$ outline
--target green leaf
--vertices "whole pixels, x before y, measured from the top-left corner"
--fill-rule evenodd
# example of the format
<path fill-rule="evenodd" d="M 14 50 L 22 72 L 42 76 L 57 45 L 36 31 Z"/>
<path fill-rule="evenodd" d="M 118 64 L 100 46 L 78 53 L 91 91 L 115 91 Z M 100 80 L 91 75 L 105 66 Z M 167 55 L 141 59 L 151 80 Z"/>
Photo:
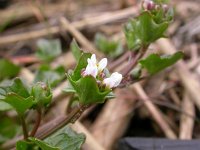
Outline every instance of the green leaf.
<path fill-rule="evenodd" d="M 35 145 L 32 143 L 28 141 L 20 140 L 21 141 L 17 141 L 16 146 L 16 150 L 36 150 L 38 149 L 35 149 Z"/>
<path fill-rule="evenodd" d="M 7 92 L 11 92 L 16 93 L 16 94 L 25 98 L 29 97 L 30 96 L 29 91 L 30 90 L 28 86 L 19 78 L 17 78 L 19 77 L 15 78 L 9 87 L 6 88 Z"/>
<path fill-rule="evenodd" d="M 121 42 L 119 41 L 111 41 L 106 38 L 103 34 L 97 33 L 95 36 L 95 44 L 98 50 L 102 51 L 104 53 L 109 56 L 113 58 L 118 56 L 123 53 L 123 47 Z"/>
<path fill-rule="evenodd" d="M 152 54 L 145 59 L 141 60 L 140 59 L 140 64 L 145 68 L 146 68 L 151 75 L 152 75 L 172 65 L 178 61 L 179 59 L 183 58 L 183 55 L 185 55 L 181 52 L 176 52 L 175 54 L 171 55 L 166 55 L 160 56 L 157 54 Z"/>
<path fill-rule="evenodd" d="M 13 120 L 7 117 L 2 117 L 1 115 L 0 128 L 0 144 L 14 137 L 16 134 L 19 127 Z"/>
<path fill-rule="evenodd" d="M 11 78 L 15 76 L 19 73 L 20 69 L 20 67 L 14 64 L 8 60 L 6 59 L 0 59 L 0 73 L 1 71 L 0 76 L 0 80 L 4 79 L 5 78 Z"/>
<path fill-rule="evenodd" d="M 16 145 L 16 150 L 60 150 L 59 148 L 51 146 L 47 143 L 38 139 L 31 137 L 28 138 L 29 141 L 26 141 L 22 140 L 17 142 Z"/>
<path fill-rule="evenodd" d="M 53 87 L 56 86 L 65 76 L 65 71 L 64 67 L 60 66 L 54 69 L 53 70 L 50 66 L 46 65 L 44 65 L 40 66 L 40 67 L 36 73 L 34 81 L 34 83 L 39 82 L 45 82 L 46 84 L 50 84 L 52 88 Z"/>
<path fill-rule="evenodd" d="M 50 86 L 45 84 L 46 83 L 38 82 L 32 86 L 31 95 L 32 96 L 33 96 L 35 104 L 34 103 L 34 107 L 41 106 L 49 106 L 47 105 L 51 102 L 52 98 L 52 92 Z"/>
<path fill-rule="evenodd" d="M 82 69 L 86 68 L 87 64 L 87 59 L 91 57 L 91 54 L 89 53 L 82 53 L 82 54 L 74 71 L 73 72 L 72 76 L 71 76 L 74 81 L 76 81 L 80 79 L 81 77 L 81 73 Z"/>
<path fill-rule="evenodd" d="M 67 77 L 70 83 L 76 92 L 79 98 L 80 102 L 80 103 L 85 104 L 98 103 L 102 103 L 104 102 L 106 97 L 111 91 L 110 89 L 105 89 L 102 91 L 101 92 L 96 81 L 92 76 L 86 76 L 81 78 L 77 81 L 74 81 L 69 74 Z"/>
<path fill-rule="evenodd" d="M 61 150 L 59 148 L 51 146 L 47 143 L 38 139 L 34 138 L 29 138 L 29 140 L 35 144 L 40 148 L 42 149 L 40 150 Z"/>
<path fill-rule="evenodd" d="M 0 111 L 7 111 L 13 109 L 13 107 L 7 103 L 1 100 L 0 99 Z M 1 96 L 0 98 L 1 99 Z"/>
<path fill-rule="evenodd" d="M 60 130 L 53 135 L 44 140 L 46 141 L 45 142 L 49 143 L 48 144 L 52 146 L 57 147 L 61 150 L 79 150 L 81 149 L 81 145 L 85 142 L 85 135 L 83 134 L 79 134 L 73 131 L 70 127 L 66 126 L 66 127 Z"/>
<path fill-rule="evenodd" d="M 14 93 L 11 92 L 9 93 L 5 96 L 5 100 L 4 98 L 3 101 L 9 104 L 17 111 L 19 115 L 23 115 L 27 109 L 31 108 L 33 106 L 34 102 L 34 100 L 32 96 L 27 98 L 22 97 Z"/>
<path fill-rule="evenodd" d="M 78 61 L 81 56 L 82 52 L 77 43 L 75 40 L 73 40 L 70 46 L 70 48 L 76 60 Z"/>
<path fill-rule="evenodd" d="M 27 86 L 22 82 L 20 78 L 15 78 L 11 84 L 9 85 L 4 86 L 0 87 L 0 100 L 5 102 L 12 106 L 17 112 L 19 115 L 23 115 L 24 112 L 28 109 L 32 107 L 34 103 L 34 101 L 33 97 L 29 94 L 29 90 Z"/>
<path fill-rule="evenodd" d="M 51 61 L 55 58 L 60 55 L 62 51 L 61 44 L 59 40 L 52 40 L 40 39 L 37 43 L 38 48 L 39 48 L 37 52 L 36 51 L 36 56 L 40 59 L 44 61 Z"/>
<path fill-rule="evenodd" d="M 63 92 L 70 93 L 76 93 L 76 91 L 71 84 L 68 84 L 67 87 L 66 86 L 63 90 Z"/>
<path fill-rule="evenodd" d="M 164 34 L 168 27 L 169 23 L 168 21 L 163 22 L 158 24 L 155 22 L 153 17 L 155 17 L 148 11 L 144 11 L 139 17 L 135 19 L 128 22 L 125 27 L 124 30 L 126 38 L 126 39 L 129 49 L 136 50 L 137 50 L 141 47 L 146 47 L 151 43 L 162 37 L 164 37 Z"/>

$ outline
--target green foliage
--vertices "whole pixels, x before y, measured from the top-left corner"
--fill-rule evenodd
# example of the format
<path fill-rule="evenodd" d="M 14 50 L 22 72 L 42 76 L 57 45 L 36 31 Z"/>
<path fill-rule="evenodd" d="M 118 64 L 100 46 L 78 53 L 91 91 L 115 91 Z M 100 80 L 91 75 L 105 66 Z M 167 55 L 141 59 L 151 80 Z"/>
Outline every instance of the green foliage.
<path fill-rule="evenodd" d="M 91 76 L 82 77 L 81 75 L 81 71 L 87 66 L 87 59 L 92 56 L 91 55 L 90 53 L 83 53 L 79 60 L 77 65 L 73 73 L 71 74 L 67 74 L 67 77 L 71 85 L 71 86 L 63 91 L 68 92 L 76 92 L 79 98 L 79 101 L 83 104 L 100 103 L 104 102 L 104 101 L 106 97 L 111 91 L 110 89 L 105 89 L 104 87 L 102 91 L 98 86 L 96 79 L 95 79 Z"/>
<path fill-rule="evenodd" d="M 164 4 L 165 2 L 165 4 L 170 2 L 168 1 L 170 0 L 153 0 L 155 3 L 160 4 Z"/>
<path fill-rule="evenodd" d="M 27 87 L 19 78 L 15 78 L 11 84 L 4 87 L 0 87 L 0 88 L 2 92 L 0 93 L 1 95 L 1 100 L 7 103 L 13 107 L 17 112 L 20 115 L 24 114 L 25 111 L 29 108 L 31 108 L 34 103 L 34 101 L 33 96 L 30 95 Z"/>
<path fill-rule="evenodd" d="M 0 101 L 0 111 L 7 111 L 12 109 L 13 107 L 7 103 L 1 100 Z M 0 97 L 0 99 L 2 98 L 4 97 Z"/>
<path fill-rule="evenodd" d="M 182 58 L 183 57 L 183 53 L 181 52 L 176 52 L 175 54 L 171 55 L 166 55 L 160 56 L 157 54 L 152 54 L 145 59 L 141 60 L 140 59 L 140 64 L 145 68 L 146 68 L 151 75 L 152 75 L 172 65 Z"/>
<path fill-rule="evenodd" d="M 1 115 L 0 128 L 0 144 L 12 138 L 16 135 L 18 129 L 18 125 L 14 123 L 15 122 L 11 119 L 7 117 L 3 117 L 3 119 Z"/>
<path fill-rule="evenodd" d="M 53 135 L 47 138 L 45 141 L 46 142 L 50 145 L 55 146 L 53 147 L 58 147 L 59 149 L 60 150 L 79 150 L 81 149 L 81 145 L 85 142 L 85 138 L 86 138 L 84 134 L 79 134 L 73 131 L 70 127 L 66 126 L 66 127 L 60 130 Z"/>
<path fill-rule="evenodd" d="M 105 98 L 111 91 L 110 89 L 106 89 L 102 91 L 101 92 L 97 84 L 96 79 L 95 80 L 92 76 L 88 76 L 81 78 L 77 81 L 73 81 L 71 77 L 68 74 L 68 79 L 78 95 L 80 102 L 80 103 L 84 104 L 99 103 L 103 103 L 105 99 Z"/>
<path fill-rule="evenodd" d="M 38 150 L 33 147 L 35 147 L 34 144 L 31 143 L 31 142 L 20 140 L 21 141 L 17 141 L 16 146 L 16 150 Z"/>
<path fill-rule="evenodd" d="M 81 57 L 80 57 L 77 65 L 73 72 L 72 77 L 71 75 L 72 80 L 76 81 L 80 79 L 81 77 L 81 73 L 82 69 L 86 68 L 87 64 L 87 59 L 91 57 L 91 54 L 89 53 L 82 53 Z"/>
<path fill-rule="evenodd" d="M 123 47 L 121 42 L 119 41 L 111 41 L 106 38 L 103 34 L 97 33 L 95 36 L 95 44 L 98 50 L 102 51 L 104 53 L 109 56 L 113 58 L 118 56 L 123 53 Z"/>
<path fill-rule="evenodd" d="M 77 62 L 81 56 L 82 52 L 77 43 L 74 39 L 70 46 L 70 48 L 76 60 Z"/>
<path fill-rule="evenodd" d="M 52 98 L 52 94 L 50 86 L 45 84 L 42 82 L 37 82 L 36 84 L 32 86 L 31 95 L 32 96 L 34 97 L 34 101 L 36 105 L 35 107 L 40 106 L 46 106 L 51 102 Z"/>
<path fill-rule="evenodd" d="M 41 39 L 37 42 L 38 50 L 36 53 L 36 56 L 40 59 L 44 61 L 48 61 L 47 62 L 51 61 L 55 58 L 60 55 L 62 51 L 61 44 L 59 40 L 51 40 Z"/>
<path fill-rule="evenodd" d="M 50 84 L 52 88 L 53 87 L 56 86 L 64 77 L 65 71 L 64 67 L 60 66 L 54 69 L 53 70 L 50 66 L 46 65 L 44 65 L 40 66 L 40 67 L 36 73 L 34 81 L 34 83 L 39 82 L 43 82 L 47 84 Z"/>
<path fill-rule="evenodd" d="M 34 100 L 32 96 L 31 96 L 27 98 L 22 97 L 14 93 L 9 93 L 5 96 L 5 100 L 4 98 L 3 101 L 9 104 L 16 110 L 19 115 L 23 115 L 27 109 L 31 108 L 34 103 Z"/>
<path fill-rule="evenodd" d="M 126 39 L 129 49 L 136 50 L 137 50 L 141 47 L 146 47 L 151 43 L 162 37 L 164 37 L 164 34 L 169 24 L 170 23 L 166 21 L 166 22 L 159 23 L 159 24 L 155 22 L 153 17 L 155 17 L 148 11 L 143 11 L 138 18 L 131 20 L 126 24 L 124 30 L 126 38 Z"/>
<path fill-rule="evenodd" d="M 0 80 L 4 79 L 5 78 L 10 78 L 15 76 L 19 73 L 20 69 L 20 67 L 14 64 L 8 60 L 6 59 L 0 59 L 0 73 L 1 71 L 0 76 Z"/>
<path fill-rule="evenodd" d="M 38 83 L 34 84 L 31 88 L 27 87 L 28 86 L 24 84 L 20 78 L 15 78 L 11 84 L 0 87 L 0 101 L 3 102 L 2 101 L 7 103 L 10 104 L 6 106 L 4 103 L 3 103 L 0 103 L 4 105 L 0 107 L 0 108 L 6 110 L 12 108 L 14 108 L 17 112 L 19 115 L 23 115 L 26 111 L 28 109 L 33 108 L 33 106 L 41 106 L 41 105 L 45 106 L 49 103 L 50 103 L 52 96 L 52 94 L 49 86 L 44 85 L 46 84 Z M 13 107 L 9 107 L 9 105 L 11 106 Z"/>
<path fill-rule="evenodd" d="M 26 141 L 18 141 L 16 145 L 16 149 L 19 150 L 40 150 L 38 149 L 45 150 L 80 150 L 81 146 L 84 142 L 85 140 L 85 136 L 82 134 L 78 134 L 68 127 L 64 127 L 66 128 L 62 129 L 53 135 L 49 137 L 44 141 L 42 141 L 38 139 L 30 137 L 28 142 Z"/>
<path fill-rule="evenodd" d="M 28 137 L 28 141 L 21 140 L 16 143 L 16 150 L 60 150 L 59 148 L 53 147 L 51 146 L 47 143 L 35 138 L 30 137 L 29 139 Z"/>

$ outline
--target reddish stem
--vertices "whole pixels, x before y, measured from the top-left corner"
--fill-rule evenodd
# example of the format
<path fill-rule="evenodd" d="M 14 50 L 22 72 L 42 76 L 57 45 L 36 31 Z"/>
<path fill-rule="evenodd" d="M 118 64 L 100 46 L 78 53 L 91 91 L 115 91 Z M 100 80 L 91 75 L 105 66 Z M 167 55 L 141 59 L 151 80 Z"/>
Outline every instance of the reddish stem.
<path fill-rule="evenodd" d="M 30 134 L 31 137 L 34 137 L 40 125 L 42 117 L 42 114 L 41 109 L 37 109 L 37 118 L 34 126 L 33 129 Z"/>

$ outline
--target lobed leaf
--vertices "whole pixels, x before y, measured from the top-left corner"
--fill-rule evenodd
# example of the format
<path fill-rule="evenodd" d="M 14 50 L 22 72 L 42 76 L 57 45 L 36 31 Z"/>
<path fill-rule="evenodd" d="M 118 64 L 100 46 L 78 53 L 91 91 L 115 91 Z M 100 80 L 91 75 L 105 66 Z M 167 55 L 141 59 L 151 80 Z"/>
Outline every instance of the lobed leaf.
<path fill-rule="evenodd" d="M 148 11 L 144 11 L 139 17 L 135 19 L 128 22 L 125 26 L 124 30 L 126 38 L 126 39 L 129 49 L 136 50 L 137 50 L 141 47 L 146 47 L 151 43 L 162 37 L 164 37 L 164 34 L 167 28 L 168 28 L 169 22 L 167 21 L 160 23 L 159 24 L 155 22 L 153 17 L 155 17 Z"/>
<path fill-rule="evenodd" d="M 152 54 L 145 59 L 141 60 L 140 59 L 140 64 L 145 68 L 146 68 L 151 75 L 152 75 L 172 65 L 182 58 L 184 54 L 181 52 L 176 52 L 175 54 L 171 55 L 166 55 L 160 56 L 157 54 Z"/>
<path fill-rule="evenodd" d="M 80 103 L 85 104 L 98 103 L 102 103 L 104 102 L 106 97 L 111 91 L 110 89 L 106 89 L 102 91 L 101 92 L 96 81 L 92 76 L 86 76 L 81 78 L 77 81 L 74 81 L 69 74 L 67 77 L 70 83 L 76 92 L 79 98 L 80 102 Z"/>

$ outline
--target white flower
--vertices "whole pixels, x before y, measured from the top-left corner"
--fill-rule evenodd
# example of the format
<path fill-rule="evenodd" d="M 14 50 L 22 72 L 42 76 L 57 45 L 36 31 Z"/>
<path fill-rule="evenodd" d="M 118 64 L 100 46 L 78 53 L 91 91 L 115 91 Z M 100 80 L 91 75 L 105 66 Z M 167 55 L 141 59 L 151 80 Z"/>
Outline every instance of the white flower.
<path fill-rule="evenodd" d="M 83 71 L 83 76 L 90 75 L 92 75 L 95 79 L 97 75 L 97 74 L 104 70 L 107 65 L 107 58 L 104 58 L 98 63 L 97 64 L 96 55 L 94 54 L 91 56 L 92 57 L 87 59 L 88 64 L 84 72 Z"/>
<path fill-rule="evenodd" d="M 110 88 L 112 88 L 117 87 L 120 83 L 122 79 L 122 75 L 120 73 L 116 72 L 114 72 L 114 74 L 113 72 L 109 78 L 105 78 L 103 81 L 104 84 Z"/>
<path fill-rule="evenodd" d="M 98 64 L 97 63 L 98 71 L 99 72 L 100 72 L 104 70 L 106 68 L 107 64 L 107 58 L 103 58 L 103 60 L 102 58 Z"/>

